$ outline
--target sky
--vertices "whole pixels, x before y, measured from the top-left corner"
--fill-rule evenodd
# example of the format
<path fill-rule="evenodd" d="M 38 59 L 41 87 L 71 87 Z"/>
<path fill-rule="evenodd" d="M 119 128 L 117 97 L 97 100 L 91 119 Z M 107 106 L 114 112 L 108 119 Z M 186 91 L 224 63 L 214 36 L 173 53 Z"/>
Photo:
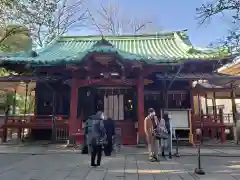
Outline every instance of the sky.
<path fill-rule="evenodd" d="M 151 19 L 158 24 L 160 31 L 166 32 L 171 31 L 182 30 L 187 29 L 189 38 L 193 45 L 201 47 L 207 47 L 210 43 L 214 43 L 220 38 L 227 34 L 227 30 L 229 25 L 225 18 L 217 17 L 211 20 L 211 22 L 201 26 L 200 27 L 196 18 L 196 8 L 200 6 L 205 0 L 117 0 L 88 0 L 88 6 L 92 9 L 98 9 L 102 3 L 102 5 L 107 5 L 110 3 L 114 4 L 118 4 L 120 10 L 127 16 L 133 16 L 139 18 L 144 18 Z M 85 30 L 84 34 L 91 34 L 92 32 Z M 75 31 L 74 34 L 78 34 Z"/>

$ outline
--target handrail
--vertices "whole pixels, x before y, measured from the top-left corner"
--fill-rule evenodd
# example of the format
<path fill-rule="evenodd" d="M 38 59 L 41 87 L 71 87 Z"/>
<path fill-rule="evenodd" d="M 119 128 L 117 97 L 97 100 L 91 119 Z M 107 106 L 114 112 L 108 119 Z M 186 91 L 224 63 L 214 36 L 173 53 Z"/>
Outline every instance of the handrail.
<path fill-rule="evenodd" d="M 199 126 L 202 122 L 202 124 L 204 127 L 211 126 L 223 126 L 227 124 L 232 124 L 233 122 L 232 114 L 225 114 L 221 115 L 219 114 L 215 115 L 211 114 L 203 114 L 201 117 L 198 113 L 198 115 L 192 115 L 192 118 L 193 126 Z"/>
<path fill-rule="evenodd" d="M 21 116 L 8 116 L 8 117 L 7 121 L 3 124 L 3 126 L 17 128 L 24 128 L 41 127 L 47 127 L 51 128 L 52 126 L 52 115 L 42 116 L 29 115 L 25 116 L 19 115 Z M 55 122 L 56 126 L 68 126 L 68 118 L 65 118 L 66 117 L 65 115 L 64 119 L 62 118 L 63 116 L 56 115 L 57 118 Z M 61 117 L 61 119 L 58 118 Z"/>

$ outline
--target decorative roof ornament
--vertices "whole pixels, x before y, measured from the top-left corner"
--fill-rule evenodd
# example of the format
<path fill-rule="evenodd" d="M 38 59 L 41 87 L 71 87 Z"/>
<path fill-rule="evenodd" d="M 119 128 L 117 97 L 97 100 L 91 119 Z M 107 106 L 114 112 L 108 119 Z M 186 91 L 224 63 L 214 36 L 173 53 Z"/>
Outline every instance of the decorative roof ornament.
<path fill-rule="evenodd" d="M 187 34 L 187 30 L 184 30 L 179 32 L 179 36 L 184 39 L 188 39 L 189 37 Z"/>
<path fill-rule="evenodd" d="M 103 37 L 102 38 L 102 39 L 96 42 L 93 46 L 93 47 L 106 46 L 110 47 L 114 47 L 114 45 L 113 45 Z"/>

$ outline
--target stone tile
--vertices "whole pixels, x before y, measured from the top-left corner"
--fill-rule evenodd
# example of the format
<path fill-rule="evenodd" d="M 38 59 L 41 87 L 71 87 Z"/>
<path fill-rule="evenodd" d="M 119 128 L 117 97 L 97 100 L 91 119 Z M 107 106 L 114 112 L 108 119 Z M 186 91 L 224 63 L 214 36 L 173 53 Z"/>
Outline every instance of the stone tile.
<path fill-rule="evenodd" d="M 127 176 L 126 174 L 125 180 L 138 180 L 139 178 L 138 179 L 138 174 L 128 174 Z"/>
<path fill-rule="evenodd" d="M 207 174 L 203 176 L 199 176 L 197 177 L 201 180 L 237 180 L 235 179 L 230 175 L 214 174 L 216 175 L 211 174 Z"/>
<path fill-rule="evenodd" d="M 154 176 L 151 174 L 139 174 L 139 180 L 154 180 Z"/>
<path fill-rule="evenodd" d="M 34 175 L 35 177 L 36 169 L 35 171 L 31 170 L 32 171 L 24 172 L 23 171 L 23 175 L 22 173 L 17 180 L 28 180 L 33 179 Z"/>
<path fill-rule="evenodd" d="M 153 177 L 152 171 L 149 167 L 149 163 L 146 159 L 142 159 L 139 157 L 137 157 L 137 164 L 138 170 L 139 180 L 154 180 L 154 175 Z"/>
<path fill-rule="evenodd" d="M 77 178 L 80 180 L 86 179 L 84 178 L 90 173 L 91 169 L 89 168 L 85 168 L 87 167 L 83 168 L 76 168 L 75 170 L 71 171 L 71 172 L 68 177 L 69 178 L 74 178 L 72 179 Z"/>
<path fill-rule="evenodd" d="M 191 173 L 187 172 L 185 172 L 180 174 L 179 173 L 180 178 L 184 180 L 197 180 L 198 179 L 196 175 L 194 173 L 190 172 Z"/>
<path fill-rule="evenodd" d="M 95 168 L 91 169 L 91 170 L 85 178 L 84 180 L 104 180 L 104 178 L 106 175 L 107 171 L 104 169 L 96 169 Z"/>
<path fill-rule="evenodd" d="M 0 174 L 0 179 L 3 180 L 16 180 L 21 176 L 23 175 L 21 172 L 15 169 L 12 169 L 12 170 L 4 172 L 5 173 Z"/>
<path fill-rule="evenodd" d="M 236 174 L 232 174 L 232 177 L 236 180 L 240 180 L 240 173 Z"/>
<path fill-rule="evenodd" d="M 53 171 L 53 173 L 49 176 L 48 176 L 46 180 L 63 180 L 69 176 L 71 172 L 69 171 Z M 44 173 L 43 171 L 42 173 Z"/>
<path fill-rule="evenodd" d="M 179 174 L 167 174 L 168 180 L 182 180 L 182 179 Z"/>
<path fill-rule="evenodd" d="M 121 176 L 116 175 L 109 173 L 107 173 L 104 179 L 105 180 L 124 180 L 125 179 L 124 176 L 125 175 Z"/>
<path fill-rule="evenodd" d="M 74 177 L 68 177 L 63 180 L 81 180 L 81 179 Z"/>

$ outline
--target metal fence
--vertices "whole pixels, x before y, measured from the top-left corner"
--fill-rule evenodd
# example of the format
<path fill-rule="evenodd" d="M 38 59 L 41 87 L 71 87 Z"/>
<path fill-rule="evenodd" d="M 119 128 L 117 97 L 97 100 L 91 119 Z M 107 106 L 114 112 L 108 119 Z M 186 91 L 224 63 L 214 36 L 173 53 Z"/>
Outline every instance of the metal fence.
<path fill-rule="evenodd" d="M 69 137 L 69 128 L 67 127 L 57 127 L 56 130 L 56 141 L 59 142 L 67 141 Z"/>

